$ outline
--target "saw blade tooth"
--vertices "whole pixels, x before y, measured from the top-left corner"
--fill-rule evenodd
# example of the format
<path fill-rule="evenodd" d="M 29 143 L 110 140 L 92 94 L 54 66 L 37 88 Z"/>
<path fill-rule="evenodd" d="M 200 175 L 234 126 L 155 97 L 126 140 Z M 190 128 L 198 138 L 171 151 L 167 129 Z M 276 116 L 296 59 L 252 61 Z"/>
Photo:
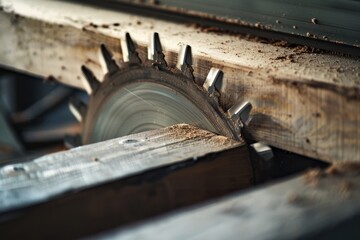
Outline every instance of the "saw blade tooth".
<path fill-rule="evenodd" d="M 250 102 L 246 101 L 244 102 L 239 102 L 235 104 L 227 111 L 230 118 L 236 121 L 239 120 L 240 120 L 244 127 L 245 126 L 248 124 L 248 123 L 250 119 L 249 117 L 252 109 L 252 106 Z"/>
<path fill-rule="evenodd" d="M 87 93 L 90 95 L 90 94 L 98 89 L 100 85 L 100 81 L 98 80 L 90 69 L 83 65 L 81 67 L 82 72 L 84 76 L 83 81 L 83 85 Z"/>
<path fill-rule="evenodd" d="M 216 87 L 218 89 L 220 89 L 222 81 L 223 76 L 223 72 L 219 69 L 215 68 L 211 68 L 209 72 L 203 85 L 203 88 L 209 93 L 207 94 L 211 94 L 215 91 Z"/>
<path fill-rule="evenodd" d="M 124 62 L 128 62 L 134 64 L 140 64 L 141 62 L 141 60 L 136 50 L 136 46 L 129 33 L 126 33 L 125 36 L 125 42 L 122 43 L 122 49 Z"/>
<path fill-rule="evenodd" d="M 151 39 L 149 48 L 148 49 L 148 59 L 164 65 L 167 66 L 167 65 L 164 54 L 163 53 L 162 46 L 160 41 L 159 34 L 156 32 L 154 32 Z"/>
<path fill-rule="evenodd" d="M 114 59 L 113 60 L 113 55 L 110 51 L 106 46 L 105 44 L 101 44 L 100 47 L 100 51 L 101 55 L 100 59 L 100 63 L 102 67 L 104 74 L 118 70 L 119 68 Z"/>
<path fill-rule="evenodd" d="M 250 145 L 251 147 L 256 153 L 259 157 L 266 161 L 268 161 L 272 159 L 274 155 L 272 149 L 267 145 L 261 142 L 257 142 Z"/>
<path fill-rule="evenodd" d="M 191 79 L 194 79 L 193 72 L 192 64 L 193 62 L 192 55 L 192 51 L 190 46 L 188 45 L 183 45 L 181 49 L 179 55 L 178 64 L 178 68 L 181 70 L 182 74 Z"/>
<path fill-rule="evenodd" d="M 77 147 L 82 145 L 81 136 L 77 134 L 78 135 L 65 135 L 64 139 L 64 143 L 67 148 L 69 149 Z"/>
<path fill-rule="evenodd" d="M 78 97 L 71 97 L 69 100 L 69 107 L 70 111 L 79 122 L 82 122 L 86 114 L 87 110 L 87 105 Z"/>

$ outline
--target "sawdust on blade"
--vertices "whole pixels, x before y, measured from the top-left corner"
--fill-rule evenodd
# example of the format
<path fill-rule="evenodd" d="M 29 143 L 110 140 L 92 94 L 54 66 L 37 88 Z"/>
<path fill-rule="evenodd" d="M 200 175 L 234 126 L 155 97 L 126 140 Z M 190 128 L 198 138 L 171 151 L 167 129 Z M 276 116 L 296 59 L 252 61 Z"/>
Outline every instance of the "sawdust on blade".
<path fill-rule="evenodd" d="M 239 144 L 239 142 L 224 136 L 217 135 L 211 132 L 201 129 L 198 128 L 194 126 L 183 123 L 184 124 L 179 124 L 165 128 L 171 131 L 171 135 L 175 136 L 176 137 L 182 137 L 188 140 L 198 138 L 202 138 L 206 140 L 208 142 L 219 145 L 230 145 Z"/>

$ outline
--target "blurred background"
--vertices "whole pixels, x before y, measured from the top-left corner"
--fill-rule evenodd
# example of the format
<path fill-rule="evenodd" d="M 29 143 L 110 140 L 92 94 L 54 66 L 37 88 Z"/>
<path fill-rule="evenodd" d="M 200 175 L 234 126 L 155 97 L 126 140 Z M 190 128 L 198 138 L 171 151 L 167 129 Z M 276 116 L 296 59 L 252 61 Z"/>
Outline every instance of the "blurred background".
<path fill-rule="evenodd" d="M 10 69 L 0 68 L 0 163 L 2 165 L 11 162 L 23 161 L 44 154 L 65 149 L 64 142 L 64 136 L 68 133 L 76 133 L 80 131 L 80 126 L 68 109 L 68 100 L 71 95 L 78 95 L 85 99 L 88 97 L 83 91 L 71 88 L 50 79 L 45 79 L 15 71 Z"/>

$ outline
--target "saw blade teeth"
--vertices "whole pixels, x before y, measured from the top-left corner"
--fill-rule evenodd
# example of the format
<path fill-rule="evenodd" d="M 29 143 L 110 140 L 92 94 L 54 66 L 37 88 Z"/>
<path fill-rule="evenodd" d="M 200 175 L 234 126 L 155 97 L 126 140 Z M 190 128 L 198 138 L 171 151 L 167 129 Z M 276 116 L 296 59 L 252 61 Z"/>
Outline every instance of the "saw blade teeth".
<path fill-rule="evenodd" d="M 252 107 L 251 103 L 247 101 L 243 102 L 239 102 L 235 104 L 227 111 L 229 116 L 231 119 L 236 121 L 240 120 L 244 127 L 245 126 L 247 125 L 250 118 L 249 118 Z"/>
<path fill-rule="evenodd" d="M 192 55 L 192 51 L 190 46 L 188 45 L 184 45 L 181 49 L 179 54 L 178 67 L 181 70 L 182 74 L 191 79 L 194 79 L 193 72 L 192 64 L 193 62 Z"/>
<path fill-rule="evenodd" d="M 220 89 L 221 83 L 222 83 L 223 73 L 220 69 L 215 68 L 211 68 L 209 72 L 203 85 L 203 88 L 210 94 L 214 93 L 214 92 L 216 88 Z"/>
<path fill-rule="evenodd" d="M 118 70 L 119 68 L 114 59 L 113 60 L 113 55 L 110 51 L 106 46 L 105 44 L 101 44 L 100 49 L 101 56 L 100 58 L 100 62 L 102 66 L 104 74 Z"/>
<path fill-rule="evenodd" d="M 96 91 L 100 86 L 100 81 L 98 80 L 90 69 L 83 65 L 81 68 L 82 72 L 84 76 L 83 83 L 83 85 L 86 91 L 89 95 L 93 93 L 92 92 Z"/>
<path fill-rule="evenodd" d="M 65 135 L 64 139 L 64 143 L 67 148 L 69 149 L 77 147 L 82 145 L 81 136 L 77 134 L 78 135 Z"/>
<path fill-rule="evenodd" d="M 163 53 L 162 46 L 160 40 L 159 35 L 156 31 L 152 36 L 150 44 L 150 46 L 148 49 L 148 59 L 151 60 L 155 61 L 157 63 L 167 66 L 167 64 L 165 60 L 165 57 Z"/>
<path fill-rule="evenodd" d="M 140 64 L 141 62 L 141 60 L 136 50 L 136 46 L 129 33 L 126 33 L 125 36 L 125 46 L 122 47 L 123 53 L 123 57 L 125 62 L 128 62 L 134 64 Z"/>
<path fill-rule="evenodd" d="M 69 100 L 69 107 L 70 111 L 79 122 L 82 122 L 85 117 L 87 111 L 87 107 L 86 105 L 80 98 L 76 97 L 71 97 Z"/>

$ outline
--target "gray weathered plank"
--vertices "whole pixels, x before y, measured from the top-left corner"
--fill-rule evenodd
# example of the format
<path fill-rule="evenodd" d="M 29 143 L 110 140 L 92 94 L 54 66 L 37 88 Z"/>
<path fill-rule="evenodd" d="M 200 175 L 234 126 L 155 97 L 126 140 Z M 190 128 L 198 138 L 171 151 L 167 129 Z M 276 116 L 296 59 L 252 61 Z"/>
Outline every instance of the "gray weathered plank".
<path fill-rule="evenodd" d="M 165 239 L 275 239 L 301 239 L 318 236 L 335 237 L 325 233 L 331 229 L 348 220 L 353 220 L 352 227 L 344 225 L 342 227 L 349 230 L 340 232 L 343 239 L 354 239 L 360 235 L 360 231 L 355 225 L 359 223 L 360 209 L 360 169 L 358 164 L 344 163 L 330 168 L 325 172 L 318 170 L 312 170 L 301 176 L 281 181 L 270 186 L 265 186 L 247 193 L 240 193 L 222 198 L 205 205 L 183 211 L 170 214 L 164 217 L 128 228 L 118 229 L 98 237 L 102 239 L 121 239 L 125 240 L 142 239 Z M 357 216 L 357 222 L 351 218 Z"/>
<path fill-rule="evenodd" d="M 41 202 L 72 190 L 78 190 L 113 180 L 126 177 L 156 168 L 184 161 L 190 159 L 196 159 L 207 154 L 222 151 L 239 146 L 243 144 L 221 136 L 183 124 L 171 127 L 127 136 L 94 144 L 83 146 L 69 150 L 44 156 L 29 162 L 9 165 L 0 168 L 0 213 L 19 207 Z"/>

